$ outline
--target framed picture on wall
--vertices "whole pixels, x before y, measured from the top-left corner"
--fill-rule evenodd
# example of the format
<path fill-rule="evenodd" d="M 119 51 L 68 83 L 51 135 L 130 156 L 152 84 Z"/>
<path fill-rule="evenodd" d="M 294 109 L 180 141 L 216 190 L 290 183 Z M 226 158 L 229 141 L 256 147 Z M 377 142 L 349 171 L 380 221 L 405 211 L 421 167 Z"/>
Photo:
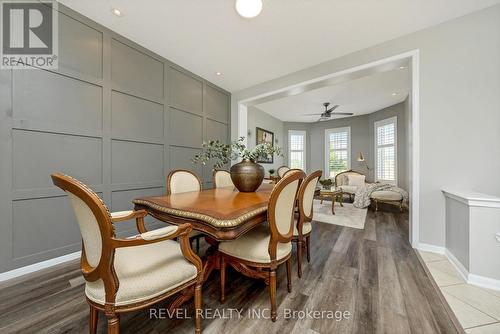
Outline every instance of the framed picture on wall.
<path fill-rule="evenodd" d="M 272 146 L 274 147 L 274 133 L 270 131 L 257 127 L 256 130 L 256 145 L 263 143 L 268 143 Z M 274 156 L 272 155 L 269 157 L 259 157 L 257 163 L 273 163 L 274 161 Z"/>

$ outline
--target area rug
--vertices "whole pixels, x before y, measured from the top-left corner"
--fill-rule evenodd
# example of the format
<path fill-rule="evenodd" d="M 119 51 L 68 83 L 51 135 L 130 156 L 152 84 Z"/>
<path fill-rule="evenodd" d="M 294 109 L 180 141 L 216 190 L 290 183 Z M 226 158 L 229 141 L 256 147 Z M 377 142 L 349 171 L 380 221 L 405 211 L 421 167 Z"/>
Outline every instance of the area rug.
<path fill-rule="evenodd" d="M 344 203 L 342 208 L 339 203 L 335 203 L 335 215 L 332 214 L 331 207 L 331 201 L 323 201 L 322 205 L 319 200 L 314 200 L 314 210 L 313 220 L 325 223 L 343 226 L 360 229 L 364 229 L 365 221 L 367 213 L 367 209 L 360 209 L 355 207 L 350 203 Z"/>

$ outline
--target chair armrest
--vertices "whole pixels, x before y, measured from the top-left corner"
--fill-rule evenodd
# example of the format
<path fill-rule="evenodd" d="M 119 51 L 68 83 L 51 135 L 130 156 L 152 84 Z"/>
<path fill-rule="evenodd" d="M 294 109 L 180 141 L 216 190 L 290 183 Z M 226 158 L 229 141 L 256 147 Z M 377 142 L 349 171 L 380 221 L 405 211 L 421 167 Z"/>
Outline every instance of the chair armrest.
<path fill-rule="evenodd" d="M 189 234 L 192 230 L 191 224 L 184 224 L 175 227 L 177 228 L 175 232 L 163 235 L 148 239 L 145 239 L 141 236 L 145 234 L 147 238 L 148 236 L 147 232 L 138 235 L 133 238 L 128 239 L 116 238 L 111 238 L 113 248 L 128 247 L 146 245 L 167 240 L 171 240 L 180 237 L 186 236 L 189 243 Z M 150 232 L 155 232 L 154 230 Z M 172 226 L 168 226 L 169 228 Z"/>
<path fill-rule="evenodd" d="M 123 211 L 111 213 L 111 222 L 114 223 L 131 220 L 131 219 L 135 219 L 136 220 L 136 224 L 137 230 L 141 233 L 146 233 L 147 231 L 145 227 L 144 219 L 148 214 L 146 210 L 140 210 L 132 211 L 134 210 L 130 210 L 128 211 Z"/>
<path fill-rule="evenodd" d="M 140 234 L 140 237 L 145 240 L 153 240 L 169 236 L 174 233 L 178 230 L 178 226 L 172 225 L 173 226 L 169 226 L 157 229 Z"/>
<path fill-rule="evenodd" d="M 131 220 L 132 219 L 143 218 L 147 216 L 147 212 L 144 210 L 138 210 L 136 211 L 130 210 L 126 211 L 122 211 L 116 212 L 111 213 L 111 222 L 113 223 Z"/>
<path fill-rule="evenodd" d="M 170 226 L 157 230 L 140 234 L 133 239 L 129 239 L 111 238 L 111 244 L 113 248 L 128 247 L 147 245 L 167 240 L 178 238 L 182 253 L 187 260 L 196 266 L 198 273 L 203 272 L 203 265 L 201 260 L 192 249 L 189 240 L 189 235 L 192 230 L 192 225 L 187 223 L 177 226 Z M 201 279 L 203 275 L 199 275 L 200 279 Z M 145 234 L 147 238 L 143 238 Z"/>

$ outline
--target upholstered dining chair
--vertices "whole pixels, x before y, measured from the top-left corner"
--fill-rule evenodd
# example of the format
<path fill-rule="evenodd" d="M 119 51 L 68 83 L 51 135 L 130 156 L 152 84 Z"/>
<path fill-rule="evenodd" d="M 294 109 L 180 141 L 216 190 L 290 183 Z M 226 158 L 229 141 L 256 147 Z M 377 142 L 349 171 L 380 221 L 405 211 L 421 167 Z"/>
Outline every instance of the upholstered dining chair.
<path fill-rule="evenodd" d="M 283 174 L 290 169 L 288 166 L 280 166 L 277 170 L 277 174 L 279 178 L 281 178 L 285 175 Z"/>
<path fill-rule="evenodd" d="M 241 272 L 250 277 L 263 279 L 268 283 L 271 305 L 271 321 L 276 321 L 277 314 L 276 297 L 276 270 L 279 265 L 286 263 L 288 292 L 291 292 L 292 285 L 291 276 L 291 256 L 292 246 L 291 242 L 294 228 L 293 214 L 297 193 L 300 183 L 305 176 L 303 172 L 293 173 L 279 181 L 271 192 L 267 214 L 268 224 L 262 224 L 235 240 L 222 242 L 219 245 L 220 267 L 220 301 L 224 304 L 225 296 L 225 268 L 227 264 L 231 265 Z"/>
<path fill-rule="evenodd" d="M 202 185 L 201 181 L 198 176 L 189 170 L 178 169 L 170 172 L 167 177 L 167 195 L 186 192 L 198 191 L 202 191 Z M 200 239 L 204 236 L 201 232 L 197 231 L 192 231 L 190 235 L 190 240 L 196 240 L 196 251 L 199 252 L 200 244 Z"/>
<path fill-rule="evenodd" d="M 215 188 L 230 187 L 234 187 L 234 185 L 231 178 L 230 172 L 226 170 L 214 169 L 213 174 L 213 183 Z"/>
<path fill-rule="evenodd" d="M 297 268 L 299 279 L 302 275 L 302 260 L 303 248 L 306 248 L 308 262 L 310 262 L 310 236 L 312 231 L 313 205 L 314 195 L 317 184 L 323 172 L 319 170 L 312 173 L 304 179 L 300 186 L 297 197 L 298 197 L 298 209 L 299 213 L 296 226 L 294 227 L 294 231 L 292 241 L 297 243 Z"/>
<path fill-rule="evenodd" d="M 186 289 L 194 289 L 195 319 L 195 333 L 201 333 L 201 319 L 199 313 L 201 309 L 201 286 L 203 278 L 202 262 L 198 256 L 192 251 L 188 237 L 192 229 L 191 225 L 169 226 L 147 232 L 144 225 L 144 217 L 148 214 L 143 210 L 126 213 L 111 214 L 100 197 L 83 183 L 67 175 L 56 173 L 51 176 L 54 184 L 66 192 L 74 210 L 82 237 L 81 269 L 86 283 L 85 292 L 87 301 L 90 306 L 89 327 L 91 333 L 96 333 L 98 320 L 98 312 L 103 311 L 107 318 L 108 333 L 119 333 L 119 317 L 121 313 L 132 311 L 148 307 Z M 115 224 L 135 218 L 137 228 L 140 234 L 126 239 L 115 237 Z M 179 242 L 173 241 L 177 237 Z"/>

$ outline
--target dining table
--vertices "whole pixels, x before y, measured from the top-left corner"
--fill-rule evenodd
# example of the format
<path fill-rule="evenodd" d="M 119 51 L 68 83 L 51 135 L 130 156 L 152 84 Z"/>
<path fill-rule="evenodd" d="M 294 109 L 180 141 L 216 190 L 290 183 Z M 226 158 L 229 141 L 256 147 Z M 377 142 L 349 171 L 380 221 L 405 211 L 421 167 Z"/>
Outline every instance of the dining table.
<path fill-rule="evenodd" d="M 193 230 L 203 233 L 210 246 L 204 260 L 203 275 L 203 283 L 207 280 L 212 270 L 220 268 L 218 252 L 218 244 L 223 241 L 234 240 L 267 220 L 267 210 L 270 197 L 274 184 L 263 183 L 255 192 L 240 192 L 234 187 L 215 188 L 198 191 L 171 194 L 163 196 L 136 198 L 133 202 L 136 210 L 143 210 L 156 219 L 166 223 L 179 225 L 187 223 L 192 225 Z M 170 304 L 170 310 L 175 310 L 192 297 L 194 289 L 187 289 Z M 246 275 L 252 275 L 252 269 L 244 267 L 234 268 Z"/>

